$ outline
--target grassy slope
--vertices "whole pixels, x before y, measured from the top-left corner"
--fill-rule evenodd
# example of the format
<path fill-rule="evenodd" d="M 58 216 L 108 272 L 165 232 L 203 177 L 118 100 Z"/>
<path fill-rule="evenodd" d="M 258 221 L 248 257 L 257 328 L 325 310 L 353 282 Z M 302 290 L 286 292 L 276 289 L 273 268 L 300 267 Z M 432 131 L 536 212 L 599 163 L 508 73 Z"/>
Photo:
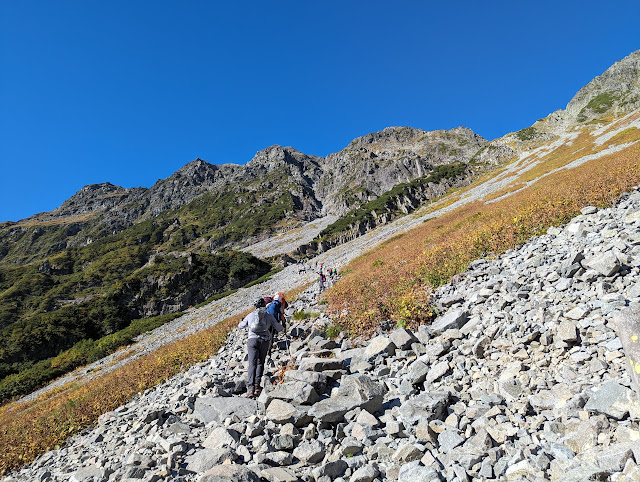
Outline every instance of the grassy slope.
<path fill-rule="evenodd" d="M 395 237 L 353 261 L 343 273 L 344 277 L 327 295 L 334 309 L 348 308 L 348 315 L 339 321 L 354 334 L 371 332 L 380 319 L 390 318 L 406 325 L 428 320 L 431 314 L 428 304 L 430 289 L 449 280 L 452 275 L 462 271 L 474 259 L 499 253 L 523 243 L 532 236 L 544 233 L 548 227 L 566 222 L 585 205 L 607 206 L 615 202 L 619 195 L 640 183 L 640 142 L 619 152 L 593 160 L 569 171 L 549 172 L 577 157 L 598 151 L 607 146 L 597 147 L 589 134 L 584 134 L 570 145 L 551 152 L 536 168 L 538 174 L 550 174 L 526 189 L 488 205 L 477 202 L 459 208 L 403 235 Z M 131 399 L 138 392 L 155 385 L 179 372 L 181 367 L 206 359 L 216 351 L 238 318 L 227 320 L 211 329 L 170 345 L 97 380 L 50 394 L 28 404 L 8 404 L 0 409 L 0 446 L 11 448 L 0 454 L 0 473 L 16 468 L 57 445 L 82 428 L 95 422 L 98 416 Z M 632 142 L 640 140 L 639 131 L 630 129 L 611 139 L 610 143 Z M 530 171 L 512 183 L 521 186 L 534 175 Z M 514 191 L 507 186 L 505 192 Z"/>
<path fill-rule="evenodd" d="M 527 188 L 490 204 L 478 201 L 467 205 L 445 215 L 428 221 L 422 226 L 383 244 L 355 260 L 348 266 L 342 280 L 327 295 L 333 310 L 337 312 L 346 308 L 349 312 L 339 322 L 353 333 L 373 332 L 380 319 L 391 319 L 401 324 L 410 324 L 430 318 L 429 295 L 431 289 L 448 281 L 453 275 L 462 271 L 475 259 L 498 254 L 523 243 L 533 236 L 543 234 L 548 227 L 563 224 L 578 213 L 584 205 L 609 206 L 624 192 L 640 183 L 640 142 L 640 132 L 636 129 L 623 131 L 602 146 L 597 146 L 589 133 L 583 133 L 570 145 L 566 144 L 548 154 L 543 162 L 514 180 L 512 184 L 522 188 L 523 183 L 543 174 L 548 174 Z M 596 159 L 570 170 L 551 171 L 580 157 L 603 150 L 609 145 L 620 144 L 622 140 L 636 143 L 620 152 Z M 506 187 L 503 193 L 510 192 L 512 188 Z"/>

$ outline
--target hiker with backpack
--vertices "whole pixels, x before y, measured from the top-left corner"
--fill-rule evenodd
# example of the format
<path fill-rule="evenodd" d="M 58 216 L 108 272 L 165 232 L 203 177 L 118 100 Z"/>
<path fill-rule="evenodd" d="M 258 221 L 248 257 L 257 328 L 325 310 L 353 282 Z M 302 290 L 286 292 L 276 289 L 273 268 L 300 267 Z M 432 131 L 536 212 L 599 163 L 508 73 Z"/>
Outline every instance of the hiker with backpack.
<path fill-rule="evenodd" d="M 272 337 L 272 333 L 283 331 L 283 327 L 275 317 L 267 312 L 264 298 L 260 298 L 255 301 L 254 306 L 255 310 L 246 316 L 237 327 L 240 328 L 249 327 L 249 332 L 247 345 L 248 349 L 248 362 L 249 360 L 247 383 L 247 396 L 251 398 L 259 397 L 262 388 L 260 384 L 264 370 L 265 359 L 270 348 Z"/>
<path fill-rule="evenodd" d="M 284 311 L 287 305 L 283 292 L 278 292 L 271 298 L 269 303 L 267 303 L 266 312 L 269 314 L 273 315 L 276 320 L 280 323 L 283 328 L 283 330 L 286 334 L 286 321 L 284 315 Z M 268 356 L 270 357 L 273 344 L 276 334 L 273 329 L 271 332 L 272 337 L 270 343 L 268 351 Z"/>
<path fill-rule="evenodd" d="M 283 327 L 286 332 L 286 321 L 284 315 L 284 311 L 287 305 L 283 292 L 277 292 L 273 297 L 270 303 L 267 304 L 267 313 L 272 314 L 276 319 Z"/>

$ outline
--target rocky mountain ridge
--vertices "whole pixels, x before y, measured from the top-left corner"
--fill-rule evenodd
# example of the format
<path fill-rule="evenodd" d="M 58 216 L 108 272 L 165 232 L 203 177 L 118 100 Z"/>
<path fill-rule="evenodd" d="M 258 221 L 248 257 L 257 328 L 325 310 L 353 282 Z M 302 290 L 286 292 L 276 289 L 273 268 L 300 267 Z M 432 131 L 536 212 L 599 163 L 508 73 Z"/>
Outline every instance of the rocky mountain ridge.
<path fill-rule="evenodd" d="M 274 220 L 275 229 L 289 229 L 325 215 L 341 215 L 379 196 L 397 184 L 410 181 L 427 174 L 436 166 L 454 162 L 468 162 L 487 141 L 464 128 L 442 131 L 426 132 L 419 129 L 393 127 L 355 140 L 344 150 L 323 158 L 304 154 L 290 147 L 272 146 L 259 152 L 245 165 L 226 164 L 217 166 L 198 159 L 187 164 L 166 179 L 157 181 L 152 187 L 127 189 L 107 183 L 86 186 L 56 209 L 48 213 L 41 213 L 16 223 L 8 222 L 0 224 L 0 255 L 9 253 L 9 259 L 19 263 L 49 255 L 70 246 L 82 246 L 101 238 L 114 235 L 143 220 L 156 218 L 164 213 L 178 213 L 189 209 L 189 204 L 208 195 L 206 202 L 216 209 L 224 211 L 225 206 L 216 204 L 221 197 L 250 195 L 252 203 L 259 208 L 264 202 L 273 203 L 275 194 L 291 196 L 285 214 Z M 56 239 L 43 247 L 38 239 L 43 231 Z M 11 246 L 21 246 L 23 255 L 11 256 Z M 223 240 L 222 244 L 237 244 L 238 240 Z"/>
<path fill-rule="evenodd" d="M 428 132 L 408 127 L 392 127 L 354 139 L 346 148 L 323 158 L 304 154 L 290 147 L 273 146 L 259 152 L 245 166 L 232 164 L 212 165 L 200 159 L 188 163 L 167 179 L 160 180 L 149 188 L 123 188 L 107 183 L 86 186 L 55 210 L 38 214 L 24 220 L 0 223 L 0 258 L 10 251 L 7 243 L 19 245 L 31 255 L 14 258 L 12 262 L 21 262 L 53 253 L 70 246 L 82 245 L 122 231 L 133 224 L 185 206 L 207 193 L 244 190 L 261 191 L 273 189 L 292 193 L 292 206 L 286 220 L 277 229 L 287 229 L 325 215 L 342 215 L 378 197 L 399 183 L 406 183 L 425 175 L 435 166 L 458 161 L 481 165 L 474 170 L 483 171 L 505 163 L 527 150 L 553 139 L 561 132 L 587 126 L 606 115 L 621 115 L 640 108 L 640 51 L 636 51 L 613 65 L 583 88 L 571 99 L 565 110 L 559 110 L 536 122 L 531 127 L 489 142 L 465 128 Z M 47 246 L 39 246 L 36 240 L 43 232 L 58 231 Z M 263 183 L 255 182 L 265 176 L 270 177 Z"/>

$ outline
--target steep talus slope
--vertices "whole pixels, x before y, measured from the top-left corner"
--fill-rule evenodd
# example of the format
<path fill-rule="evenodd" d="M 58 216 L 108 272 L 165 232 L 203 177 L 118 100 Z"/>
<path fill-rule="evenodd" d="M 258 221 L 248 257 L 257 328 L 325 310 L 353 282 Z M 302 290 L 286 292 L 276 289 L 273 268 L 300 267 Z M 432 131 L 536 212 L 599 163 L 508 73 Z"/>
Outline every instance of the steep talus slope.
<path fill-rule="evenodd" d="M 572 221 L 494 259 L 476 261 L 452 283 L 442 286 L 434 295 L 442 314 L 433 324 L 412 331 L 402 328 L 381 331 L 371 340 L 326 337 L 337 318 L 326 315 L 313 287 L 302 293 L 286 313 L 291 317 L 295 312 L 308 314 L 308 321 L 294 321 L 289 335 L 274 346 L 266 373 L 264 390 L 257 401 L 244 397 L 246 331 L 234 330 L 217 354 L 110 412 L 59 450 L 51 451 L 3 482 L 39 480 L 127 479 L 234 480 L 396 480 L 400 482 L 482 480 L 625 481 L 640 478 L 640 452 L 637 420 L 640 410 L 621 343 L 608 320 L 619 317 L 627 304 L 640 307 L 638 229 L 640 225 L 640 192 L 634 191 L 611 209 L 588 207 Z"/>

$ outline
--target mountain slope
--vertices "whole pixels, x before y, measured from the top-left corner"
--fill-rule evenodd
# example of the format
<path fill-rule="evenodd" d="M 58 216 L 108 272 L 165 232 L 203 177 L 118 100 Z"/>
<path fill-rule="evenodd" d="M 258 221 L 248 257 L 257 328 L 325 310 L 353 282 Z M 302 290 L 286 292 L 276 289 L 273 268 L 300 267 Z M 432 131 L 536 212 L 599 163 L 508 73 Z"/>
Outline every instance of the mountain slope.
<path fill-rule="evenodd" d="M 430 322 L 433 315 L 430 296 L 434 287 L 444 284 L 478 258 L 493 258 L 524 243 L 533 236 L 556 232 L 553 227 L 569 221 L 585 206 L 607 207 L 640 183 L 640 112 L 633 110 L 619 117 L 610 109 L 592 122 L 573 122 L 560 129 L 554 114 L 528 128 L 493 141 L 485 146 L 478 156 L 490 151 L 513 156 L 512 160 L 469 186 L 452 193 L 436 202 L 319 255 L 313 262 L 339 267 L 344 277 L 327 295 L 334 310 L 341 315 L 333 321 L 341 328 L 354 334 L 372 333 L 381 326 L 408 325 Z M 267 283 L 240 291 L 228 298 L 192 312 L 148 336 L 161 341 L 171 329 L 177 338 L 182 331 L 196 323 L 209 326 L 250 306 L 252 297 L 277 290 L 286 283 L 305 283 L 310 277 L 297 273 L 297 267 L 289 266 Z M 593 230 L 577 222 L 566 230 L 586 240 L 596 235 L 606 239 L 606 251 L 616 256 L 617 275 L 637 270 L 636 249 L 638 241 L 633 234 L 617 239 L 614 224 L 600 223 Z M 531 291 L 517 278 L 509 288 L 520 301 Z M 534 271 L 543 264 L 530 249 L 522 267 Z M 172 217 L 161 229 L 162 236 L 157 242 L 165 242 L 178 225 Z M 482 293 L 474 293 L 469 301 L 471 309 L 486 301 Z M 478 275 L 480 282 L 499 274 L 491 270 Z M 587 282 L 593 274 L 583 267 L 580 280 Z M 129 240 L 144 240 L 149 233 L 139 232 Z M 572 258 L 562 267 L 571 271 L 576 261 Z M 50 268 L 67 269 L 64 263 L 50 263 Z M 547 273 L 544 280 L 554 282 L 555 274 Z M 614 289 L 617 281 L 612 278 L 606 282 Z M 295 244 L 281 247 L 288 253 Z M 554 324 L 558 318 L 544 320 Z M 461 300 L 446 300 L 453 305 Z M 509 302 L 500 309 L 508 310 Z"/>
<path fill-rule="evenodd" d="M 541 126 L 511 134 L 489 143 L 463 128 L 431 133 L 409 128 L 393 128 L 355 140 L 346 150 L 331 157 L 330 162 L 277 146 L 262 151 L 243 168 L 230 165 L 218 167 L 197 160 L 148 190 L 124 190 L 108 184 L 86 188 L 62 207 L 59 215 L 80 217 L 95 214 L 96 219 L 104 219 L 144 198 L 155 202 L 137 204 L 139 216 L 150 218 L 131 225 L 117 235 L 95 240 L 88 238 L 77 246 L 29 265 L 27 269 L 7 267 L 2 273 L 2 314 L 6 330 L 17 320 L 27 324 L 32 316 L 51 321 L 79 304 L 92 309 L 111 299 L 116 312 L 126 307 L 131 299 L 146 300 L 142 286 L 160 286 L 163 272 L 173 270 L 170 264 L 159 264 L 146 283 L 128 283 L 127 279 L 139 279 L 148 275 L 145 269 L 154 260 L 186 259 L 194 253 L 206 252 L 230 243 L 244 244 L 319 215 L 321 209 L 343 210 L 349 205 L 346 198 L 356 192 L 355 204 L 364 203 L 365 212 L 379 198 L 387 208 L 386 192 L 376 191 L 389 175 L 390 183 L 446 168 L 461 159 L 473 164 L 479 157 L 486 156 L 479 172 L 492 162 L 514 159 L 484 183 L 449 197 L 450 209 L 481 199 L 487 205 L 509 197 L 565 166 L 574 166 L 625 150 L 638 140 L 638 113 L 634 111 L 621 118 L 603 116 L 598 123 L 572 123 L 563 130 L 542 129 L 550 120 L 540 121 Z M 176 293 L 135 313 L 151 314 L 166 313 L 165 308 L 183 309 L 195 299 Z M 406 308 L 395 303 L 396 294 L 390 289 L 389 307 L 383 297 L 377 304 L 380 315 L 392 318 Z M 381 232 L 389 233 L 425 219 L 416 216 L 402 219 Z M 123 326 L 98 310 L 95 319 L 102 317 L 103 334 Z M 463 259 L 496 249 L 481 239 L 475 249 L 468 249 Z M 32 241 L 48 235 L 46 231 L 34 237 L 33 226 L 24 223 L 7 227 L 9 235 L 15 229 L 27 230 Z M 327 189 L 325 167 L 332 173 L 342 173 L 342 181 Z M 571 213 L 569 208 L 544 221 L 552 223 Z M 421 261 L 424 242 L 417 242 L 414 260 Z M 366 272 L 357 281 L 358 290 L 368 287 Z M 513 239 L 537 233 L 533 224 Z M 394 283 L 403 278 L 395 271 L 385 277 Z M 379 266 L 397 266 L 396 262 L 381 259 Z M 186 193 L 191 185 L 200 193 L 190 198 Z M 357 290 L 348 295 L 354 300 L 362 299 L 362 294 Z M 340 265 L 343 261 L 322 257 L 331 265 Z M 177 269 L 181 277 L 190 271 L 187 265 Z M 210 288 L 198 296 L 205 298 L 216 291 Z M 164 206 L 154 218 L 152 206 Z M 404 259 L 406 268 L 420 269 L 410 262 Z M 83 199 L 88 199 L 85 211 L 79 211 Z M 139 292 L 121 295 L 136 286 Z M 192 279 L 197 286 L 207 286 L 198 279 Z M 59 350 L 66 346 L 53 344 L 52 348 Z M 341 195 L 340 186 L 350 186 Z M 56 324 L 46 320 L 46 325 L 55 328 Z M 357 320 L 357 308 L 350 311 Z M 17 368 L 6 367 L 6 374 Z M 378 223 L 369 222 L 367 230 Z M 20 243 L 9 244 L 12 250 Z"/>

